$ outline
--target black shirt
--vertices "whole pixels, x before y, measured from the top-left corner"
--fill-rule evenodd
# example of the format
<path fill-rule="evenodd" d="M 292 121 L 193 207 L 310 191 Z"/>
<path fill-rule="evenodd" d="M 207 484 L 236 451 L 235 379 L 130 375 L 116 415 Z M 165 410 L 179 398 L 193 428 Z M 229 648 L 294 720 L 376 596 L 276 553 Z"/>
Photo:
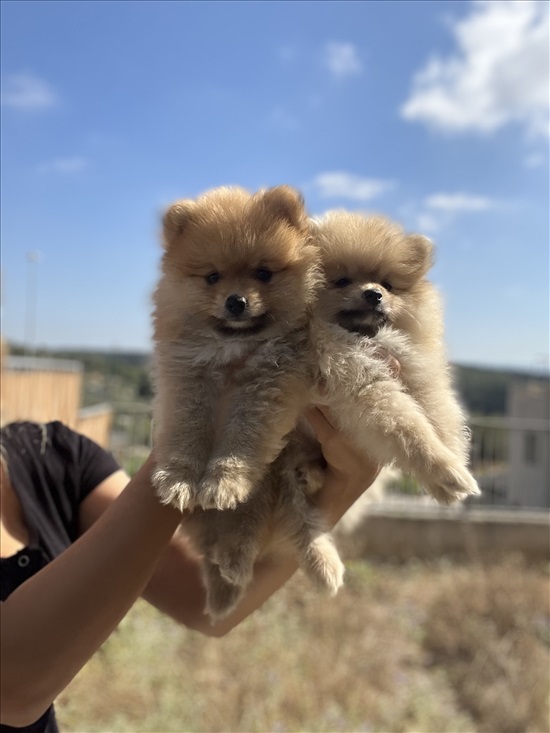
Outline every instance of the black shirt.
<path fill-rule="evenodd" d="M 79 506 L 81 501 L 106 478 L 120 468 L 113 457 L 95 443 L 59 422 L 43 424 L 20 422 L 5 426 L 0 432 L 1 448 L 12 487 L 18 498 L 29 533 L 29 545 L 13 556 L 1 559 L 0 600 L 5 600 L 17 587 L 65 550 L 79 536 Z M 37 722 L 22 729 L 0 724 L 0 732 L 21 731 L 28 733 L 58 733 L 53 706 Z"/>

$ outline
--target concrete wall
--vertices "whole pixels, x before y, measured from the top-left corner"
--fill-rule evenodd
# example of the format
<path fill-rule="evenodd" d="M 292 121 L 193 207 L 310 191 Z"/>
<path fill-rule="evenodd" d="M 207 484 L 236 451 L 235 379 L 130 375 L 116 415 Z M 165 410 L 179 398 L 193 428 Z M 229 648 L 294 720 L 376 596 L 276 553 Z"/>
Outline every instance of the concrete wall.
<path fill-rule="evenodd" d="M 432 508 L 424 508 L 403 510 L 378 505 L 373 507 L 362 523 L 349 533 L 337 535 L 338 545 L 346 557 L 381 558 L 403 560 L 415 557 L 430 559 L 446 556 L 481 558 L 517 552 L 534 561 L 550 561 L 550 514 L 544 511 L 536 512 L 478 509 L 460 510 Z"/>

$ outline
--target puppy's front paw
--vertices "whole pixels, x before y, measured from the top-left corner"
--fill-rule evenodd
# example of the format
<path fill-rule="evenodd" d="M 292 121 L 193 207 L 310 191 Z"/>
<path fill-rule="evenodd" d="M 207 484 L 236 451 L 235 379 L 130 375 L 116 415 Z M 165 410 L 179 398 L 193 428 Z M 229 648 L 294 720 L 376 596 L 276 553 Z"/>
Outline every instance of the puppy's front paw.
<path fill-rule="evenodd" d="M 473 495 L 478 495 L 481 493 L 478 485 L 474 478 L 466 468 L 456 462 L 455 464 L 441 467 L 436 476 L 432 476 L 426 486 L 428 490 L 434 497 L 439 502 L 443 504 L 450 504 L 456 501 L 464 499 L 468 496 Z"/>
<path fill-rule="evenodd" d="M 247 479 L 245 471 L 246 467 L 242 462 L 234 458 L 220 459 L 210 464 L 205 475 L 199 485 L 197 500 L 203 509 L 215 509 L 222 510 L 233 509 L 248 497 L 252 489 L 252 482 Z"/>
<path fill-rule="evenodd" d="M 321 535 L 311 542 L 305 553 L 303 560 L 304 569 L 310 578 L 318 585 L 328 590 L 331 595 L 335 595 L 343 584 L 345 571 L 345 567 L 332 540 L 329 535 Z"/>
<path fill-rule="evenodd" d="M 190 509 L 194 508 L 197 483 L 197 475 L 190 465 L 178 459 L 172 459 L 163 467 L 157 469 L 152 476 L 152 482 L 158 496 L 163 504 L 172 504 L 181 511 L 185 509 Z"/>

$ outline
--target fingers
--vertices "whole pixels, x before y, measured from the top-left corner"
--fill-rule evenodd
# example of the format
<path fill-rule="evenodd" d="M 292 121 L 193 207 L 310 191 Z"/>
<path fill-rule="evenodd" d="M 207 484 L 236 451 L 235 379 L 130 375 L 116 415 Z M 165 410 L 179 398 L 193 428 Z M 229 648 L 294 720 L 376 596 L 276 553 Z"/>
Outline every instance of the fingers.
<path fill-rule="evenodd" d="M 305 410 L 304 415 L 308 421 L 312 428 L 318 441 L 322 444 L 326 443 L 331 438 L 335 436 L 337 432 L 335 427 L 330 422 L 326 414 L 321 407 L 310 406 Z"/>

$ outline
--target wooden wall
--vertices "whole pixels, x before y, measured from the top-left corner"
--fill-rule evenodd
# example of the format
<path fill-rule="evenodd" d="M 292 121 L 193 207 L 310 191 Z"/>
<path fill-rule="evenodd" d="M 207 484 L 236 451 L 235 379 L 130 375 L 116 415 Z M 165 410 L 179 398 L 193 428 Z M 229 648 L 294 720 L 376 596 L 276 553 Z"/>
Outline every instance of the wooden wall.
<path fill-rule="evenodd" d="M 14 369 L 4 366 L 1 377 L 1 390 L 0 421 L 2 425 L 18 420 L 29 420 L 39 422 L 58 420 L 89 437 L 104 447 L 109 448 L 112 422 L 112 410 L 109 405 L 103 405 L 92 408 L 80 409 L 83 375 L 81 370 Z"/>

